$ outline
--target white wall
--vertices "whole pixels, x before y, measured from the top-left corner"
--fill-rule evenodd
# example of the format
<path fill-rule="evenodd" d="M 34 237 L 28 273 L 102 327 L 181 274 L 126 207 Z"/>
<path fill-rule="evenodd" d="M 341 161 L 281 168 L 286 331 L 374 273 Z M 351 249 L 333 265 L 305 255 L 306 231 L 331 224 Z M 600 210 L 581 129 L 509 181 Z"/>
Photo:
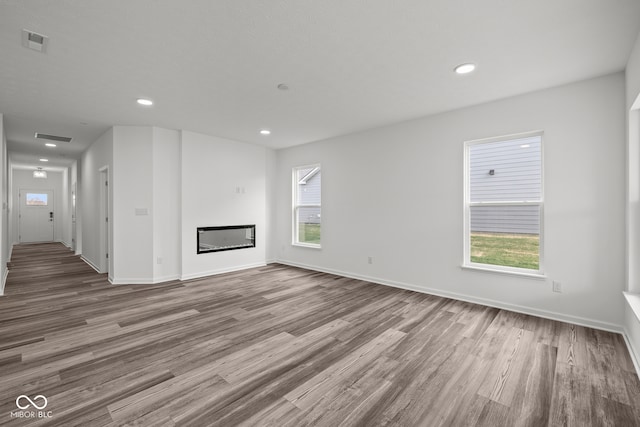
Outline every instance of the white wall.
<path fill-rule="evenodd" d="M 624 246 L 624 74 L 612 75 L 390 126 L 277 151 L 276 251 L 279 261 L 497 306 L 542 316 L 568 320 L 607 329 L 619 329 L 623 322 Z M 535 280 L 513 276 L 462 270 L 463 240 L 463 141 L 532 131 L 544 130 L 546 280 Z M 322 250 L 291 246 L 291 167 L 321 162 L 323 171 Z M 552 293 L 551 280 L 561 281 L 565 293 Z M 374 258 L 373 264 L 366 263 L 369 256 Z"/>
<path fill-rule="evenodd" d="M 136 283 L 156 283 L 174 279 L 196 277 L 265 264 L 266 248 L 266 173 L 268 149 L 190 132 L 148 127 L 115 126 L 112 133 L 113 160 L 110 164 L 112 205 L 111 225 L 113 232 L 109 278 L 113 284 Z M 196 230 L 197 226 L 240 224 L 257 224 L 257 248 L 196 256 Z M 83 214 L 83 224 L 88 221 Z"/>
<path fill-rule="evenodd" d="M 153 243 L 153 282 L 160 282 L 179 278 L 181 271 L 181 227 L 180 223 L 181 213 L 181 146 L 180 140 L 181 136 L 179 131 L 159 128 L 153 128 Z"/>
<path fill-rule="evenodd" d="M 112 277 L 115 283 L 147 283 L 152 280 L 153 274 L 153 133 L 152 127 L 116 126 L 113 130 L 113 167 L 110 171 L 113 195 L 113 229 L 112 252 L 113 266 Z"/>
<path fill-rule="evenodd" d="M 180 146 L 180 132 L 171 130 L 140 126 L 115 126 L 112 130 L 112 144 L 113 160 L 109 164 L 110 185 L 111 197 L 110 201 L 111 213 L 110 217 L 111 239 L 109 279 L 114 284 L 156 283 L 180 277 Z"/>
<path fill-rule="evenodd" d="M 636 261 L 640 255 L 640 37 L 630 57 L 626 71 L 626 81 L 627 85 L 626 100 L 627 134 L 627 250 L 628 257 L 627 268 L 627 290 L 640 293 L 640 263 Z"/>
<path fill-rule="evenodd" d="M 9 223 L 8 198 L 9 191 L 8 184 L 8 161 L 6 145 L 6 138 L 4 128 L 3 114 L 0 114 L 0 202 L 1 206 L 0 213 L 0 295 L 3 295 L 6 278 L 8 272 L 7 265 L 9 258 L 12 245 L 9 236 L 8 221 Z"/>
<path fill-rule="evenodd" d="M 63 215 L 64 196 L 63 191 L 63 173 L 58 171 L 47 171 L 47 179 L 33 178 L 33 170 L 15 169 L 12 169 L 12 212 L 10 222 L 10 226 L 12 237 L 12 242 L 15 244 L 19 243 L 20 221 L 19 222 L 20 204 L 19 194 L 21 189 L 26 190 L 30 189 L 39 190 L 49 189 L 53 191 L 54 211 L 54 241 L 63 242 L 63 225 L 65 218 Z"/>
<path fill-rule="evenodd" d="M 181 218 L 182 228 L 182 279 L 191 278 L 265 264 L 266 256 L 266 165 L 268 149 L 248 144 L 182 130 L 182 180 L 181 184 L 182 202 Z M 245 224 L 256 224 L 256 248 L 200 254 L 196 253 L 196 228 L 205 226 L 244 225 Z"/>
<path fill-rule="evenodd" d="M 626 70 L 626 99 L 627 135 L 627 244 L 626 260 L 627 282 L 626 287 L 628 291 L 640 294 L 640 35 L 639 35 L 629 59 Z M 640 365 L 640 323 L 638 319 L 639 313 L 633 313 L 630 305 L 625 305 L 625 331 L 630 344 L 636 361 L 636 366 Z"/>
<path fill-rule="evenodd" d="M 265 233 L 266 251 L 266 263 L 276 262 L 277 252 L 273 249 L 277 246 L 272 242 L 276 242 L 276 219 L 277 197 L 278 193 L 275 186 L 277 173 L 277 155 L 275 150 L 266 150 L 266 188 L 265 197 L 266 215 L 265 219 L 266 223 Z"/>
<path fill-rule="evenodd" d="M 100 220 L 101 194 L 100 169 L 107 166 L 112 170 L 113 156 L 113 143 L 114 133 L 111 127 L 83 153 L 79 167 L 77 205 L 77 237 L 83 259 L 97 269 L 102 264 L 100 231 L 102 226 Z M 109 272 L 113 271 L 113 259 L 109 259 Z M 112 211 L 109 217 L 113 217 Z"/>

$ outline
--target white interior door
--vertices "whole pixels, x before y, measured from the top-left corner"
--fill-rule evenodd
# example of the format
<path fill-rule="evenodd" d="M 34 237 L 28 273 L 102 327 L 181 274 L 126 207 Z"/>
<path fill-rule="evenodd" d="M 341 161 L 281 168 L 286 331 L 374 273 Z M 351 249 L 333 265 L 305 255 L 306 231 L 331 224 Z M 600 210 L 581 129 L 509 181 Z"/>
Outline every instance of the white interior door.
<path fill-rule="evenodd" d="M 21 189 L 19 196 L 20 200 L 19 223 L 19 242 L 46 242 L 54 240 L 54 215 L 53 190 L 27 190 Z"/>

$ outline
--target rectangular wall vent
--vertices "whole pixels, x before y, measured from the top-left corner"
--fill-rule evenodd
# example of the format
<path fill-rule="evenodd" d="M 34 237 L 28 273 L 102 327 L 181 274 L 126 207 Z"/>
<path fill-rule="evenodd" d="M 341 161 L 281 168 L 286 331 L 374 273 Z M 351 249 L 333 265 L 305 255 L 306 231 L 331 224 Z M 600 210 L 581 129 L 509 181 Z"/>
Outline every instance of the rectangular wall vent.
<path fill-rule="evenodd" d="M 51 135 L 40 133 L 35 133 L 35 138 L 55 141 L 62 142 L 71 142 L 72 138 L 70 137 L 66 137 Z"/>
<path fill-rule="evenodd" d="M 24 29 L 22 31 L 22 45 L 27 48 L 43 53 L 45 53 L 47 48 L 49 39 L 47 36 Z"/>

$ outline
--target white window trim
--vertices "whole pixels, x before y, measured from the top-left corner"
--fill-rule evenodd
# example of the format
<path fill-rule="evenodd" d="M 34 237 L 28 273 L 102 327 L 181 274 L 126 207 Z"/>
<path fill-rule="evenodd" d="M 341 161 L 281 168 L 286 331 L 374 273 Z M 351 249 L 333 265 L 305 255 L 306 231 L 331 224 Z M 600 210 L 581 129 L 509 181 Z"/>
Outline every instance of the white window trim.
<path fill-rule="evenodd" d="M 532 279 L 546 280 L 547 276 L 544 274 L 535 272 L 535 270 L 515 268 L 514 267 L 494 266 L 489 264 L 469 263 L 461 265 L 461 269 L 465 270 L 481 272 L 494 274 L 498 274 L 522 277 Z"/>
<path fill-rule="evenodd" d="M 464 194 L 463 205 L 464 209 L 463 222 L 463 260 L 461 268 L 492 273 L 497 273 L 544 279 L 545 278 L 544 255 L 544 184 L 545 175 L 544 170 L 544 141 L 543 137 L 544 131 L 535 131 L 467 141 L 464 144 Z M 540 154 L 541 158 L 541 187 L 540 200 L 532 201 L 522 201 L 470 202 L 470 161 L 469 157 L 470 147 L 480 144 L 539 136 L 541 140 Z M 538 270 L 470 262 L 470 206 L 496 206 L 512 206 L 539 205 L 540 213 L 539 250 L 539 261 Z"/>
<path fill-rule="evenodd" d="M 316 249 L 321 249 L 321 244 L 299 242 L 299 229 L 297 219 L 298 209 L 302 207 L 317 207 L 321 208 L 322 204 L 297 204 L 297 187 L 300 181 L 297 176 L 297 170 L 308 168 L 312 168 L 312 171 L 303 178 L 303 180 L 321 170 L 321 164 L 312 164 L 292 167 L 292 246 Z"/>

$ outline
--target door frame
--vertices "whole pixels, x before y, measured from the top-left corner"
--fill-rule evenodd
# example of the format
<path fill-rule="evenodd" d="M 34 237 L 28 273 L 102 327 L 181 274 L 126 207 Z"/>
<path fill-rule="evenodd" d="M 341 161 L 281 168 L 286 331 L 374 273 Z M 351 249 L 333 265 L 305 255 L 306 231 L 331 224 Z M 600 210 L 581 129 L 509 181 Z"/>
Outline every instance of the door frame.
<path fill-rule="evenodd" d="M 71 248 L 76 254 L 77 244 L 77 225 L 76 221 L 77 213 L 77 184 L 75 181 L 71 186 Z"/>
<path fill-rule="evenodd" d="M 110 206 L 110 193 L 109 189 L 110 183 L 109 167 L 105 166 L 99 169 L 100 201 L 99 220 L 100 236 L 99 251 L 100 263 L 99 267 L 101 273 L 105 273 L 110 274 L 112 269 L 112 260 L 113 258 L 111 240 L 111 227 Z"/>

